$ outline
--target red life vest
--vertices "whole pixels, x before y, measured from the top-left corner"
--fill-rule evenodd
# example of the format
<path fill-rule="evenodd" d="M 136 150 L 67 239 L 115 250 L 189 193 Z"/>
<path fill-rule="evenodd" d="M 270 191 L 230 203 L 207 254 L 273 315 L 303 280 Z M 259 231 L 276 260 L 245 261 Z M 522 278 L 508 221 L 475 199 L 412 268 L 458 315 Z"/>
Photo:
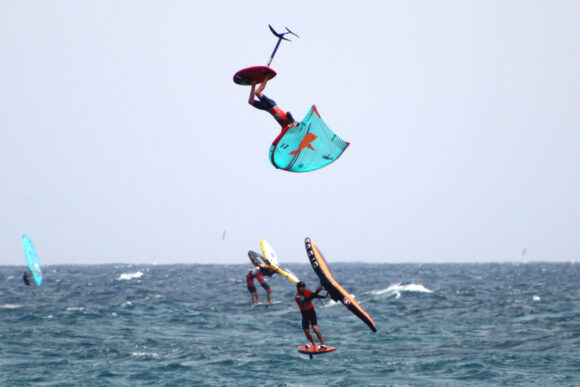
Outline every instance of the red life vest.
<path fill-rule="evenodd" d="M 254 286 L 254 284 L 253 280 L 254 276 L 250 273 L 249 272 L 246 276 L 247 287 L 248 286 Z"/>
<path fill-rule="evenodd" d="M 295 296 L 295 300 L 297 303 L 301 311 L 305 311 L 309 310 L 314 309 L 314 307 L 311 301 L 312 300 L 299 301 L 303 297 L 308 297 L 312 295 L 313 293 L 305 288 L 303 295 L 299 292 L 297 292 Z"/>
<path fill-rule="evenodd" d="M 265 281 L 263 277 L 261 272 L 256 272 L 258 273 L 254 274 L 254 277 L 261 283 Z"/>

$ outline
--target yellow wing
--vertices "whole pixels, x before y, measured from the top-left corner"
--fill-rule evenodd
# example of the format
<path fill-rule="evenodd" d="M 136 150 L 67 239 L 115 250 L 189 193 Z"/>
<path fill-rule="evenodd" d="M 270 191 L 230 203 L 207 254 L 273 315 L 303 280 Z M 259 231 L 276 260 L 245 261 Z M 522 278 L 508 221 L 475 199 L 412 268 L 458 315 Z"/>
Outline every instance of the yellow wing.
<path fill-rule="evenodd" d="M 298 277 L 295 274 L 288 270 L 283 268 L 278 265 L 278 259 L 276 254 L 270 244 L 263 239 L 260 239 L 260 243 L 263 254 L 266 261 L 272 269 L 282 276 L 290 281 L 295 284 L 299 281 Z"/>

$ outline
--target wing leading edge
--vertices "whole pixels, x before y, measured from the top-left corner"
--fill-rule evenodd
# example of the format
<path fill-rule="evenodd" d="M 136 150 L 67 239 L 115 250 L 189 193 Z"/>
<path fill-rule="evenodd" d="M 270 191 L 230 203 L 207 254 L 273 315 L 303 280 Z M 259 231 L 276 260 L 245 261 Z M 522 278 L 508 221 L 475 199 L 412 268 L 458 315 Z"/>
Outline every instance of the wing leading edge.
<path fill-rule="evenodd" d="M 338 282 L 334 279 L 322 254 L 313 241 L 306 237 L 305 244 L 308 257 L 315 272 L 318 276 L 323 286 L 333 300 L 340 302 L 350 310 L 354 314 L 367 324 L 367 325 L 373 332 L 377 331 L 375 324 L 370 316 Z"/>

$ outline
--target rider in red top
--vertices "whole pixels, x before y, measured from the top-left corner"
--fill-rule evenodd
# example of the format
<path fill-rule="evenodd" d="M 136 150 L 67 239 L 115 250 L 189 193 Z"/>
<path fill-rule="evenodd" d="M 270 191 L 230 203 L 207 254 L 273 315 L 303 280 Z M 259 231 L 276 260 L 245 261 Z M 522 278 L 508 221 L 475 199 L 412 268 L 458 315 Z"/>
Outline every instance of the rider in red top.
<path fill-rule="evenodd" d="M 254 280 L 253 282 L 254 277 L 253 270 L 249 269 L 247 274 L 246 277 L 247 286 L 248 290 L 251 294 L 251 299 L 252 305 L 259 303 L 259 299 L 258 294 L 254 285 Z"/>
<path fill-rule="evenodd" d="M 265 279 L 264 279 L 260 269 L 259 268 L 254 272 L 254 276 L 265 290 L 267 293 L 267 303 L 271 303 L 271 289 L 267 283 Z"/>
<path fill-rule="evenodd" d="M 316 344 L 309 330 L 309 324 L 311 325 L 319 340 L 322 348 L 326 348 L 323 338 L 317 326 L 317 318 L 312 301 L 315 298 L 328 298 L 328 295 L 324 296 L 317 295 L 322 289 L 321 285 L 314 294 L 312 292 L 305 288 L 305 283 L 301 281 L 297 283 L 297 292 L 295 296 L 295 300 L 297 303 L 302 314 L 302 327 L 307 338 L 311 342 L 312 347 L 316 348 Z"/>
<path fill-rule="evenodd" d="M 248 103 L 258 109 L 268 111 L 282 127 L 282 132 L 289 128 L 294 127 L 298 125 L 295 121 L 290 112 L 285 112 L 277 106 L 276 102 L 263 94 L 265 88 L 269 78 L 266 78 L 260 85 L 256 91 L 255 88 L 255 83 L 252 83 L 250 95 Z M 254 99 L 257 95 L 258 100 Z"/>

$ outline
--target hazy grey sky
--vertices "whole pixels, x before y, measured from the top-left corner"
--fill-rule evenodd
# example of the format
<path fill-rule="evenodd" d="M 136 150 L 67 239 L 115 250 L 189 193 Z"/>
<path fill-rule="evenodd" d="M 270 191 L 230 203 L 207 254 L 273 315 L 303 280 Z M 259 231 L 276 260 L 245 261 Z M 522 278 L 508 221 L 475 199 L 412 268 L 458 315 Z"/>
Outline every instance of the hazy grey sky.
<path fill-rule="evenodd" d="M 258 250 L 261 236 L 275 248 L 282 262 L 307 262 L 303 238 L 312 237 L 330 261 L 404 262 L 576 260 L 580 257 L 580 1 L 308 1 L 280 2 L 110 1 L 0 1 L 0 264 L 25 264 L 20 235 L 30 235 L 44 264 L 79 263 L 248 263 L 247 249 Z M 268 23 L 281 30 L 287 25 L 301 37 L 282 44 L 272 66 L 278 73 L 265 92 L 300 120 L 314 103 L 329 126 L 352 144 L 337 162 L 321 170 L 300 175 L 275 170 L 268 161 L 268 148 L 280 129 L 272 117 L 247 105 L 249 88 L 233 84 L 232 75 L 241 68 L 265 64 L 277 40 L 268 31 Z"/>

